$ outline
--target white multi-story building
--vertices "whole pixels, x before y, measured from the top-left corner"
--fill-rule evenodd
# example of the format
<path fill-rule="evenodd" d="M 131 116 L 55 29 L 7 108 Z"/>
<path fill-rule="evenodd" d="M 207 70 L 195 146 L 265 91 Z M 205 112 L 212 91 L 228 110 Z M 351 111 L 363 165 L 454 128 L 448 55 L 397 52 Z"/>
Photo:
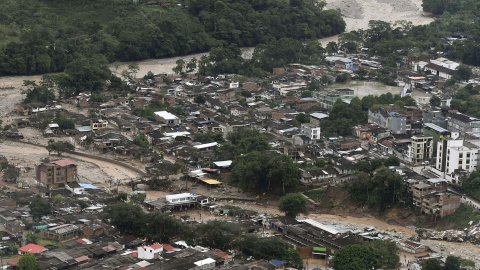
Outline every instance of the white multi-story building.
<path fill-rule="evenodd" d="M 307 123 L 302 123 L 301 126 L 301 134 L 307 136 L 312 140 L 315 140 L 320 139 L 320 127 L 318 126 Z"/>
<path fill-rule="evenodd" d="M 452 138 L 444 138 L 438 143 L 437 147 L 436 172 L 441 174 L 441 176 L 450 181 L 454 178 L 454 172 L 460 169 L 469 173 L 474 171 L 477 167 L 478 151 L 480 147 L 480 141 L 466 141 L 458 139 L 458 133 L 452 133 Z"/>

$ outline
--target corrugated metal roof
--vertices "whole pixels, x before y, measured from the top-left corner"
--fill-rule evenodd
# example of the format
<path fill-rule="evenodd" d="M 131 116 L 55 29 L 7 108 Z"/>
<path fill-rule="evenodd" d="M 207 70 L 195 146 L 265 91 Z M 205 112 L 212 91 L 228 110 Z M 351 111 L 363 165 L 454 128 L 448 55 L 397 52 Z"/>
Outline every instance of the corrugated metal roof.
<path fill-rule="evenodd" d="M 335 229 L 321 223 L 311 219 L 303 219 L 305 220 L 300 220 L 298 221 L 304 222 L 310 225 L 320 229 L 328 232 L 329 233 L 334 234 L 338 234 L 339 232 L 339 231 Z"/>

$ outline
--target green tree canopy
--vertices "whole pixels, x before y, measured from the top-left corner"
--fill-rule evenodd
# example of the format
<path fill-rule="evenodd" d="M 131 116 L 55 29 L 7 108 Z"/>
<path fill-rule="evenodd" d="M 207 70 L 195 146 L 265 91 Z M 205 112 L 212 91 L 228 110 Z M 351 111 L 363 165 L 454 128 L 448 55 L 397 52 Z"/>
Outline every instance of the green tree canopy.
<path fill-rule="evenodd" d="M 145 235 L 150 242 L 157 242 L 168 243 L 172 239 L 180 235 L 184 235 L 187 230 L 181 221 L 167 214 L 158 212 L 154 212 L 146 215 Z"/>
<path fill-rule="evenodd" d="M 62 196 L 58 194 L 59 195 L 56 195 L 53 199 L 54 204 L 61 204 L 63 202 L 63 198 Z"/>
<path fill-rule="evenodd" d="M 203 104 L 207 101 L 206 100 L 205 96 L 201 95 L 197 95 L 196 97 L 195 95 L 194 102 L 196 103 Z"/>
<path fill-rule="evenodd" d="M 111 78 L 111 72 L 107 64 L 108 64 L 104 57 L 98 56 L 86 58 L 80 58 L 73 61 L 68 64 L 65 68 L 65 73 L 71 77 L 71 85 L 68 85 L 75 90 L 75 94 L 87 91 L 99 91 L 105 85 L 107 80 Z"/>
<path fill-rule="evenodd" d="M 303 269 L 303 262 L 301 258 L 299 253 L 295 250 L 289 247 L 287 243 L 275 237 L 261 238 L 256 235 L 250 234 L 245 235 L 241 243 L 241 249 L 242 253 L 246 256 L 252 256 L 256 259 L 274 260 L 282 260 L 287 262 L 287 266 L 293 267 L 299 269 Z"/>
<path fill-rule="evenodd" d="M 459 81 L 467 81 L 472 77 L 473 73 L 471 68 L 465 65 L 459 65 L 455 70 L 453 74 L 453 78 Z"/>
<path fill-rule="evenodd" d="M 34 243 L 32 244 L 37 244 L 37 243 L 39 239 L 39 235 L 33 232 L 28 232 L 26 236 L 27 241 L 26 239 L 27 244 Z"/>
<path fill-rule="evenodd" d="M 378 265 L 378 258 L 380 255 L 378 251 L 369 249 L 367 247 L 360 245 L 350 245 L 340 249 L 336 252 L 333 260 L 333 264 L 335 269 L 342 270 L 359 270 L 374 269 L 374 267 Z"/>
<path fill-rule="evenodd" d="M 186 65 L 185 61 L 182 59 L 178 59 L 176 62 L 176 66 L 172 69 L 175 73 L 179 74 L 183 73 L 183 71 Z"/>
<path fill-rule="evenodd" d="M 80 207 L 82 211 L 90 205 L 86 202 L 82 200 L 78 200 L 77 203 L 79 207 Z"/>
<path fill-rule="evenodd" d="M 291 193 L 282 197 L 279 203 L 278 207 L 279 211 L 284 212 L 286 216 L 292 217 L 294 218 L 298 216 L 300 214 L 308 214 L 308 206 L 307 208 L 308 203 L 307 199 L 300 194 L 296 193 Z"/>
<path fill-rule="evenodd" d="M 308 91 L 304 91 L 301 93 L 301 97 L 304 98 L 308 97 L 312 97 L 312 92 L 307 90 Z"/>
<path fill-rule="evenodd" d="M 20 270 L 34 270 L 38 269 L 37 263 L 36 259 L 34 255 L 30 253 L 26 253 L 24 254 L 23 254 L 18 263 L 16 267 Z"/>
<path fill-rule="evenodd" d="M 400 159 L 398 157 L 394 156 L 391 156 L 389 157 L 385 160 L 384 165 L 388 167 L 391 166 L 400 166 Z"/>
<path fill-rule="evenodd" d="M 285 155 L 273 156 L 270 153 L 254 151 L 244 155 L 236 157 L 232 164 L 230 183 L 241 188 L 248 189 L 258 188 L 264 190 L 279 188 L 281 187 L 284 193 L 286 188 L 292 188 L 299 184 L 300 172 L 298 167 L 294 164 L 292 159 Z"/>
<path fill-rule="evenodd" d="M 356 176 L 356 178 L 348 183 L 349 196 L 355 201 L 366 204 L 375 204 L 384 208 L 390 205 L 401 204 L 406 205 L 411 199 L 406 191 L 406 187 L 402 177 L 385 167 L 378 168 L 372 178 L 367 174 L 363 172 L 359 172 Z"/>
<path fill-rule="evenodd" d="M 223 135 L 222 133 L 213 133 L 209 132 L 207 133 L 199 133 L 195 134 L 195 136 L 194 141 L 203 143 L 207 143 L 216 142 L 220 143 L 224 142 Z"/>
<path fill-rule="evenodd" d="M 373 170 L 372 169 L 370 162 L 366 161 L 358 161 L 355 165 L 355 169 L 360 172 L 369 173 Z"/>
<path fill-rule="evenodd" d="M 367 122 L 367 115 L 363 108 L 362 101 L 358 97 L 354 97 L 350 103 L 350 105 L 345 104 L 340 98 L 336 100 L 330 113 L 328 118 L 322 121 L 320 124 L 323 133 L 335 133 L 343 136 L 352 134 L 352 129 L 355 125 Z"/>
<path fill-rule="evenodd" d="M 461 265 L 460 259 L 457 257 L 451 255 L 446 258 L 445 267 L 444 269 L 447 270 L 459 270 Z"/>
<path fill-rule="evenodd" d="M 207 222 L 197 225 L 194 230 L 193 239 L 190 241 L 195 245 L 205 246 L 214 249 L 229 250 L 239 245 L 242 234 L 242 228 L 236 223 L 230 223 L 219 220 L 211 220 Z"/>
<path fill-rule="evenodd" d="M 434 258 L 430 258 L 422 263 L 422 270 L 441 270 L 442 268 L 442 267 L 438 259 Z"/>
<path fill-rule="evenodd" d="M 73 146 L 70 142 L 64 141 L 55 141 L 52 139 L 50 139 L 47 144 L 46 148 L 50 155 L 51 152 L 57 152 L 58 157 L 59 156 L 64 152 L 70 151 L 74 151 L 75 149 L 74 144 Z"/>
<path fill-rule="evenodd" d="M 430 100 L 430 105 L 435 107 L 439 107 L 441 104 L 441 99 L 437 96 L 432 96 Z"/>
<path fill-rule="evenodd" d="M 299 113 L 301 114 L 296 115 L 296 120 L 301 123 L 309 123 L 310 121 L 310 117 L 309 115 L 304 113 Z"/>
<path fill-rule="evenodd" d="M 69 118 L 65 117 L 67 116 L 60 115 L 54 119 L 54 122 L 59 125 L 59 128 L 63 130 L 68 129 L 73 129 L 75 128 L 75 124 L 73 120 Z"/>
<path fill-rule="evenodd" d="M 145 135 L 141 134 L 143 135 L 139 135 L 134 138 L 133 143 L 143 148 L 148 148 L 149 144 L 148 140 Z"/>
<path fill-rule="evenodd" d="M 6 164 L 6 166 L 3 170 L 3 175 L 2 177 L 3 181 L 7 182 L 11 182 L 15 183 L 18 179 L 20 175 L 20 168 L 19 168 L 14 165 L 10 164 Z"/>
<path fill-rule="evenodd" d="M 45 86 L 35 86 L 34 88 L 28 89 L 24 92 L 26 95 L 25 100 L 24 98 L 23 103 L 41 102 L 46 104 L 51 103 L 54 99 L 55 101 L 55 95 L 53 91 L 47 87 Z"/>
<path fill-rule="evenodd" d="M 381 160 L 377 159 L 373 160 L 370 162 L 371 166 L 371 170 L 374 171 L 381 167 L 382 165 L 383 167 L 383 162 Z"/>
<path fill-rule="evenodd" d="M 394 242 L 387 242 L 380 240 L 375 240 L 375 241 L 360 245 L 357 244 L 344 247 L 337 251 L 333 260 L 333 265 L 335 269 L 342 270 L 347 270 L 356 269 L 360 270 L 367 269 L 396 269 L 399 265 L 399 260 L 398 249 Z"/>
<path fill-rule="evenodd" d="M 146 216 L 142 208 L 139 206 L 128 203 L 116 203 L 116 204 L 105 207 L 103 212 L 106 217 L 110 219 L 112 224 L 123 234 L 128 235 L 142 236 L 144 228 L 146 221 Z"/>
<path fill-rule="evenodd" d="M 36 198 L 29 204 L 30 212 L 31 215 L 36 219 L 40 219 L 42 216 L 47 215 L 51 213 L 51 204 L 48 202 L 38 198 Z"/>

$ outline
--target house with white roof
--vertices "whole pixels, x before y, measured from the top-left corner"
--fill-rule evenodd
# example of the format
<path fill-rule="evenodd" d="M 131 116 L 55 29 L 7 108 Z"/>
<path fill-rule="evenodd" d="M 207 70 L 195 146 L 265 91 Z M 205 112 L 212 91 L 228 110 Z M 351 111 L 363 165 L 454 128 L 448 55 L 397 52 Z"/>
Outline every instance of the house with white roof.
<path fill-rule="evenodd" d="M 158 111 L 153 113 L 156 120 L 165 122 L 167 124 L 172 124 L 177 125 L 180 123 L 180 119 L 176 116 L 166 111 Z"/>

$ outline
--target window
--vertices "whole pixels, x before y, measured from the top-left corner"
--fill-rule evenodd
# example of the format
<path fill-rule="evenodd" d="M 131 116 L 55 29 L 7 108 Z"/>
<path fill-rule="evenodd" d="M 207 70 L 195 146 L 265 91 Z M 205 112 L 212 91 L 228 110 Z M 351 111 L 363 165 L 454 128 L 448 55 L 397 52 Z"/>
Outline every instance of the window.
<path fill-rule="evenodd" d="M 470 169 L 470 165 L 466 165 L 466 170 L 469 170 Z"/>
<path fill-rule="evenodd" d="M 463 164 L 463 160 L 459 160 L 459 165 L 462 165 Z"/>
<path fill-rule="evenodd" d="M 460 159 L 463 158 L 463 153 L 459 153 L 459 157 Z"/>
<path fill-rule="evenodd" d="M 466 164 L 470 164 L 470 159 L 467 159 L 466 162 Z"/>

